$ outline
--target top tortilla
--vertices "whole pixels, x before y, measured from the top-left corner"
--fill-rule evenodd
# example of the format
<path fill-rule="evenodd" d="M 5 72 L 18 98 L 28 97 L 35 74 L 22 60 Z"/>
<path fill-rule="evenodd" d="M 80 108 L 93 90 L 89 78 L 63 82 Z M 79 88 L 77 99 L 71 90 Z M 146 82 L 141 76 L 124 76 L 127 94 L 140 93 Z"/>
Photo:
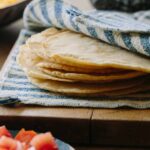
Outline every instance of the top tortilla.
<path fill-rule="evenodd" d="M 104 43 L 96 39 L 91 38 L 81 34 L 66 30 L 58 30 L 54 28 L 53 28 L 46 30 L 43 32 L 33 36 L 28 40 L 26 44 L 28 44 L 29 48 L 33 50 L 39 55 L 45 59 L 47 60 L 49 59 L 54 60 L 58 63 L 76 67 L 90 68 L 97 69 L 111 68 L 126 69 L 135 70 L 150 73 L 150 60 L 146 57 L 127 51 L 121 48 L 112 46 Z"/>

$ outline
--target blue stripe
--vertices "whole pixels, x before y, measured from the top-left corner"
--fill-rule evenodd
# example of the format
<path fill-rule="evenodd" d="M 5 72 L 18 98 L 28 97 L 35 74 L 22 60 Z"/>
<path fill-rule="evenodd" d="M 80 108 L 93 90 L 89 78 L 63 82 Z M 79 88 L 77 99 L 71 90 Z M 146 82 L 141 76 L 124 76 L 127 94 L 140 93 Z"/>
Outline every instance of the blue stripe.
<path fill-rule="evenodd" d="M 13 66 L 17 68 L 20 68 L 18 64 L 17 64 L 15 60 L 11 59 L 10 64 L 11 64 L 10 73 L 11 71 Z"/>
<path fill-rule="evenodd" d="M 17 78 L 21 79 L 27 79 L 27 77 L 25 76 L 15 74 L 9 73 L 8 75 L 8 79 L 9 78 L 19 79 Z"/>
<path fill-rule="evenodd" d="M 29 38 L 30 36 L 34 34 L 34 32 L 31 32 L 30 30 L 30 32 L 26 30 L 22 30 L 24 31 L 21 31 L 20 37 L 21 36 L 24 38 Z M 25 40 L 25 39 L 22 41 L 24 42 Z M 22 43 L 22 42 L 21 41 L 21 43 Z"/>
<path fill-rule="evenodd" d="M 143 47 L 145 52 L 149 55 L 150 55 L 150 36 L 147 34 L 141 34 L 140 37 L 141 44 Z"/>
<path fill-rule="evenodd" d="M 32 91 L 33 92 L 40 92 L 38 91 L 43 92 L 47 91 L 42 89 L 41 89 L 34 87 L 36 88 L 30 88 L 32 87 L 27 88 L 23 87 L 13 87 L 9 86 L 5 86 L 4 85 L 3 90 L 17 91 L 21 91 L 28 92 Z"/>
<path fill-rule="evenodd" d="M 63 95 L 58 95 L 60 94 L 56 95 L 48 95 L 51 94 L 51 92 L 47 90 L 40 89 L 38 88 L 39 89 L 33 88 L 25 88 L 21 87 L 23 88 L 19 87 L 21 88 L 15 87 L 10 87 L 6 86 L 3 88 L 3 92 L 5 90 L 13 91 L 17 91 L 20 92 L 18 91 L 24 92 L 28 92 L 26 93 L 20 93 L 22 94 L 18 93 L 17 92 L 17 97 L 21 97 L 19 98 L 24 97 L 29 97 L 38 98 L 42 98 L 46 99 L 44 98 L 55 99 L 61 99 L 59 98 L 64 99 L 69 99 L 71 98 Z M 43 92 L 41 95 L 34 94 L 30 94 L 30 92 Z M 44 92 L 50 92 L 49 93 L 49 94 L 47 93 Z M 54 94 L 53 91 L 52 94 Z"/>
<path fill-rule="evenodd" d="M 16 61 L 16 56 L 13 56 L 10 58 L 14 61 Z"/>
<path fill-rule="evenodd" d="M 12 70 L 22 72 L 24 71 L 19 68 L 20 67 L 16 68 L 12 66 L 11 69 Z"/>
<path fill-rule="evenodd" d="M 0 105 L 4 105 L 9 104 L 20 102 L 20 100 L 16 99 L 3 99 L 5 100 L 0 100 Z"/>
<path fill-rule="evenodd" d="M 58 0 L 55 0 L 55 16 L 59 24 L 63 27 L 65 27 L 64 20 L 63 22 L 62 15 L 62 10 L 63 2 Z"/>
<path fill-rule="evenodd" d="M 18 94 L 18 97 L 21 97 L 19 98 L 23 97 L 27 97 L 38 98 L 43 99 L 41 98 L 45 99 L 49 98 L 50 99 L 54 99 L 52 100 L 56 99 L 59 99 L 63 97 L 59 96 L 56 96 L 50 95 L 50 93 L 46 95 L 45 93 L 44 93 L 40 95 L 32 94 L 28 93 L 26 94 Z"/>
<path fill-rule="evenodd" d="M 5 83 L 7 82 L 8 83 L 12 83 L 18 85 L 23 85 L 21 86 L 27 85 L 31 85 L 33 84 L 27 81 L 16 81 L 7 79 L 6 78 Z"/>
<path fill-rule="evenodd" d="M 34 17 L 35 17 L 36 20 L 40 21 L 40 20 L 37 16 L 34 9 L 34 6 L 30 5 L 29 4 L 29 9 Z M 31 4 L 32 4 L 32 3 L 31 2 Z"/>
<path fill-rule="evenodd" d="M 66 12 L 70 17 L 70 22 L 73 28 L 78 32 L 80 32 L 80 28 L 78 27 L 77 23 L 73 21 L 73 18 L 80 15 L 82 13 L 77 12 L 80 11 L 75 7 L 72 6 L 72 9 L 70 9 L 66 10 Z"/>
<path fill-rule="evenodd" d="M 70 15 L 70 22 L 73 28 L 78 32 L 80 32 L 80 29 L 77 24 L 75 24 L 73 20 L 74 16 Z"/>
<path fill-rule="evenodd" d="M 30 36 L 34 34 L 32 33 L 30 33 L 26 31 L 23 32 L 22 31 L 20 37 L 21 35 L 23 39 L 24 37 L 23 41 L 19 41 L 20 43 L 24 43 L 26 39 L 30 37 Z"/>
<path fill-rule="evenodd" d="M 104 31 L 105 36 L 109 42 L 110 44 L 117 45 L 117 43 L 116 42 L 112 31 Z"/>
<path fill-rule="evenodd" d="M 51 21 L 48 14 L 47 1 L 48 0 L 40 0 L 40 6 L 42 14 L 45 19 L 48 23 L 50 25 L 52 25 Z"/>
<path fill-rule="evenodd" d="M 125 45 L 128 49 L 134 51 L 132 52 L 137 52 L 136 48 L 133 46 L 131 39 L 131 35 L 128 33 L 122 33 L 121 36 Z"/>
<path fill-rule="evenodd" d="M 33 33 L 25 32 L 24 34 L 24 38 L 26 38 L 26 39 L 30 37 L 32 34 L 33 36 Z M 25 41 L 24 39 L 23 44 Z"/>
<path fill-rule="evenodd" d="M 47 100 L 51 100 L 52 98 L 52 100 L 57 99 L 71 99 L 69 98 L 74 99 L 75 99 L 76 101 L 77 97 L 71 97 L 60 94 L 60 96 L 57 92 L 57 95 L 54 95 L 54 92 L 50 93 L 52 92 L 48 91 L 45 90 L 44 92 L 49 92 L 49 94 L 45 93 L 47 94 L 43 93 L 41 95 L 31 94 L 30 93 L 24 94 L 17 94 L 20 98 L 23 97 L 28 97 L 37 98 L 41 98 L 42 100 L 42 98 L 46 100 L 47 97 Z"/>
<path fill-rule="evenodd" d="M 111 23 L 113 22 L 108 22 L 106 19 L 101 17 L 100 19 L 96 19 L 95 16 L 92 16 L 84 15 L 85 19 L 87 19 L 95 22 L 99 24 L 99 23 L 102 24 L 106 25 L 106 26 L 110 25 L 109 26 L 117 28 L 115 27 L 120 27 L 114 24 Z"/>
<path fill-rule="evenodd" d="M 99 38 L 98 37 L 97 33 L 94 27 L 87 27 L 87 29 L 91 36 L 95 38 Z"/>

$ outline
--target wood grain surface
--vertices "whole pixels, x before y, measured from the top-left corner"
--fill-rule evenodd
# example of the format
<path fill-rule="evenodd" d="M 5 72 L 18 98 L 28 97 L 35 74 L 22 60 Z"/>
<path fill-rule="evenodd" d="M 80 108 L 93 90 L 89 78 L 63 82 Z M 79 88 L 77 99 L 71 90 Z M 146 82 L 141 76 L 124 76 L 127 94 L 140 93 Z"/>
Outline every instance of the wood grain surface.
<path fill-rule="evenodd" d="M 5 107 L 1 106 L 0 109 L 0 125 L 5 124 L 11 129 L 19 129 L 22 127 L 24 127 L 41 131 L 51 130 L 57 138 L 59 138 L 71 143 L 85 145 L 89 145 L 122 146 L 130 146 L 143 147 L 150 146 L 150 110 L 119 109 L 92 109 L 84 108 L 86 109 L 78 108 L 57 108 L 30 106 L 9 106 Z M 23 28 L 22 19 L 14 24 L 0 30 L 0 67 L 2 66 L 19 33 L 20 29 Z M 132 150 L 142 150 L 147 148 L 140 148 L 106 147 L 89 147 L 90 148 L 81 147 L 77 147 L 77 149 L 82 150 Z M 82 0 L 82 4 L 80 0 L 65 0 L 76 5 L 80 7 L 81 9 L 88 10 L 92 8 L 88 0 Z"/>

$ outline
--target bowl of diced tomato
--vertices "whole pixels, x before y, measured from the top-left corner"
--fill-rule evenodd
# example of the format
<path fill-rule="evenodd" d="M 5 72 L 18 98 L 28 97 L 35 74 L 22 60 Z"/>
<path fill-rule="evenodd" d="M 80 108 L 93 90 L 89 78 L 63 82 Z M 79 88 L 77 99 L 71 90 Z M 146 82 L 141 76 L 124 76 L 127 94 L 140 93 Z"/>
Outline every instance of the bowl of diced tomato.
<path fill-rule="evenodd" d="M 1 126 L 0 129 L 0 150 L 74 150 L 70 145 L 63 142 L 57 139 L 55 139 L 51 133 L 51 132 L 42 133 L 38 133 L 32 130 L 28 130 L 22 129 L 19 131 L 9 131 L 5 126 Z"/>

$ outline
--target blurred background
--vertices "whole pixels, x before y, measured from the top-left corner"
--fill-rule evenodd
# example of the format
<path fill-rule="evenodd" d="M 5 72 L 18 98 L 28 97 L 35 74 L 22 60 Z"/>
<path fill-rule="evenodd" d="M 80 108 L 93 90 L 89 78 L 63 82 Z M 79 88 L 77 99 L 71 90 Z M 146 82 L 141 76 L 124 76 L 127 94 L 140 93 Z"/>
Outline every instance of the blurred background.
<path fill-rule="evenodd" d="M 150 9 L 150 0 L 91 0 L 91 2 L 94 6 L 95 7 L 98 9 L 107 10 L 116 10 L 128 12 L 133 12 L 137 11 L 146 10 Z"/>

